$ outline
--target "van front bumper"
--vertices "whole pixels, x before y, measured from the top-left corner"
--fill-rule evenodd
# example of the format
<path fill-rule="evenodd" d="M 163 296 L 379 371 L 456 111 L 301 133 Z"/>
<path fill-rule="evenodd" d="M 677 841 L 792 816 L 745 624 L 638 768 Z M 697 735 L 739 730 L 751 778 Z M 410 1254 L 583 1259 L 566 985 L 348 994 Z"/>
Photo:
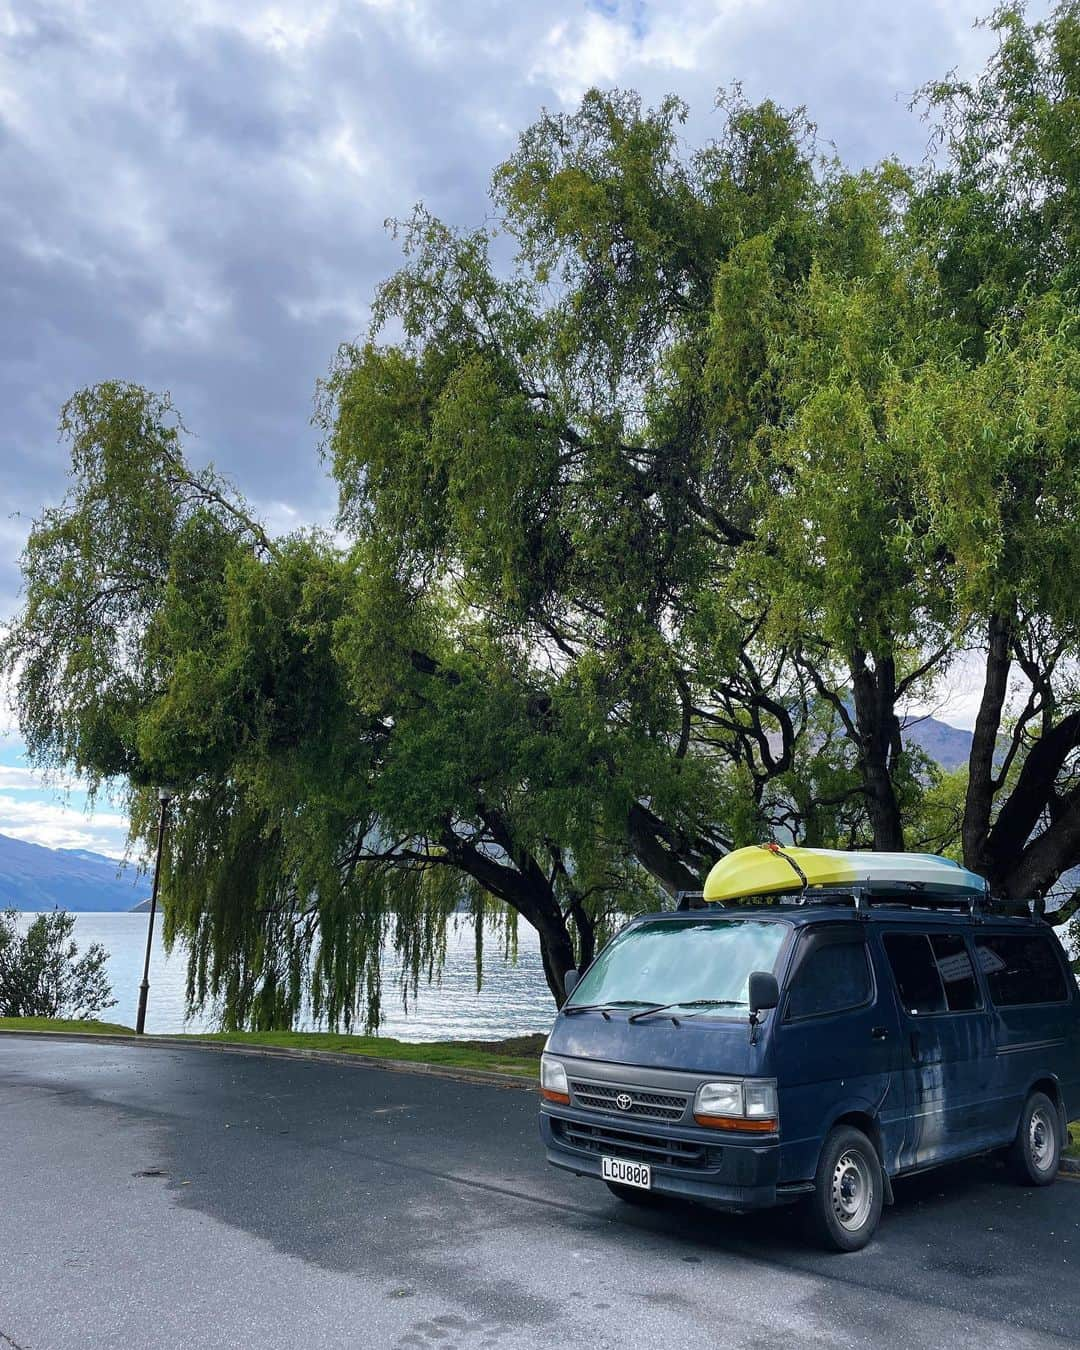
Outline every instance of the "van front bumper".
<path fill-rule="evenodd" d="M 576 1174 L 601 1179 L 601 1158 L 611 1156 L 651 1164 L 652 1192 L 704 1202 L 723 1209 L 743 1211 L 770 1207 L 796 1198 L 812 1187 L 778 1187 L 780 1146 L 778 1140 L 765 1141 L 737 1139 L 714 1130 L 669 1126 L 659 1122 L 635 1123 L 603 1113 L 541 1103 L 540 1131 L 549 1163 Z"/>

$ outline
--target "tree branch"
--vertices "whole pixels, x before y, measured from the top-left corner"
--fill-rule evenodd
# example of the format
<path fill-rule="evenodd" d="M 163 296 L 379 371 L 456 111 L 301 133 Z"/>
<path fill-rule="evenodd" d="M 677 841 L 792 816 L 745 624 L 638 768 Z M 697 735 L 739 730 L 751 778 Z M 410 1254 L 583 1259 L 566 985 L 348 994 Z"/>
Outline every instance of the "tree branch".
<path fill-rule="evenodd" d="M 1009 615 L 993 614 L 989 621 L 984 685 L 969 755 L 969 770 L 962 838 L 965 864 L 973 870 L 983 872 L 990 819 L 994 796 L 993 766 L 1009 674 L 1012 624 Z"/>
<path fill-rule="evenodd" d="M 1048 807 L 1056 779 L 1067 757 L 1080 743 L 1080 712 L 1075 712 L 1062 719 L 1033 745 L 1020 771 L 1016 784 L 1002 808 L 987 837 L 986 854 L 993 872 L 1001 874 L 1012 870 L 1008 860 L 1018 857 L 1025 848 L 1042 812 Z"/>

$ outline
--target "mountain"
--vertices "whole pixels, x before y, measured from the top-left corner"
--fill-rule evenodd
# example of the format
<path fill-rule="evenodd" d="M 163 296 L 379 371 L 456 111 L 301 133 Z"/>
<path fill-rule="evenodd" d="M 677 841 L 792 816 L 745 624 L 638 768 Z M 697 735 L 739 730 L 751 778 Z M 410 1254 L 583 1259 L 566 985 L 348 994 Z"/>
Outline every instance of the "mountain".
<path fill-rule="evenodd" d="M 89 850 L 79 849 L 57 849 L 56 851 L 74 859 L 106 864 L 116 869 L 116 861 L 110 857 Z"/>
<path fill-rule="evenodd" d="M 973 738 L 971 731 L 953 727 L 930 716 L 903 718 L 902 735 L 904 741 L 918 746 L 945 770 L 952 771 L 967 763 Z"/>
<path fill-rule="evenodd" d="M 906 744 L 918 746 L 945 771 L 952 771 L 966 764 L 968 760 L 973 737 L 971 731 L 954 727 L 930 716 L 909 716 L 901 718 L 901 736 Z M 779 732 L 769 733 L 769 745 L 775 755 L 780 752 L 782 744 Z M 848 711 L 853 714 L 853 707 L 847 703 Z"/>
<path fill-rule="evenodd" d="M 130 911 L 149 891 L 149 879 L 135 876 L 133 867 L 118 873 L 119 864 L 115 860 L 84 850 L 52 849 L 0 834 L 0 907 L 28 911 L 44 911 L 59 908 L 74 912 L 97 911 Z"/>

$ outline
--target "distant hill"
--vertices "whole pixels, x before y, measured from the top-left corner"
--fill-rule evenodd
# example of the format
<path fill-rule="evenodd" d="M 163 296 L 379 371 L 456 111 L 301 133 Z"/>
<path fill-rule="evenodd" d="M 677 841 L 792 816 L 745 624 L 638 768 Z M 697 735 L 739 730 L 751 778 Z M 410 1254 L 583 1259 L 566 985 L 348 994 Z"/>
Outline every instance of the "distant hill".
<path fill-rule="evenodd" d="M 116 861 L 108 856 L 84 849 L 58 849 L 54 851 L 74 859 L 106 864 L 116 870 Z"/>
<path fill-rule="evenodd" d="M 0 834 L 0 907 L 28 911 L 45 911 L 59 908 L 74 912 L 103 911 L 129 911 L 144 898 L 150 887 L 147 877 L 136 878 L 133 867 L 118 875 L 118 863 L 114 860 L 85 850 L 51 849 Z"/>
<path fill-rule="evenodd" d="M 952 771 L 967 763 L 973 738 L 971 731 L 954 727 L 929 716 L 919 718 L 911 717 L 903 719 L 902 737 L 905 742 L 919 746 L 925 753 L 945 770 Z"/>
<path fill-rule="evenodd" d="M 952 771 L 967 763 L 973 737 L 970 731 L 954 727 L 930 716 L 916 717 L 910 716 L 902 719 L 901 724 L 902 739 L 906 744 L 918 746 L 945 770 Z M 774 754 L 779 753 L 782 739 L 777 731 L 769 734 L 769 744 Z M 852 706 L 848 704 L 848 711 L 853 712 Z"/>

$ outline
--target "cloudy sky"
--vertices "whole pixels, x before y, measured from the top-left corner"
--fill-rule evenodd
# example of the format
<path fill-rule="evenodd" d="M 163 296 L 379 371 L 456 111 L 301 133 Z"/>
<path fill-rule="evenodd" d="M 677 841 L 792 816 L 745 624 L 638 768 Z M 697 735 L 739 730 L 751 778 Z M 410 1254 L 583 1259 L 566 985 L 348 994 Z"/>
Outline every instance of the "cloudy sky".
<path fill-rule="evenodd" d="M 991 0 L 414 0 L 129 2 L 0 0 L 0 621 L 18 606 L 18 555 L 33 516 L 65 490 L 65 454 L 54 433 L 59 406 L 79 387 L 116 376 L 170 391 L 196 438 L 188 450 L 225 470 L 277 529 L 330 517 L 333 491 L 317 470 L 310 416 L 314 385 L 340 343 L 364 331 L 372 288 L 395 267 L 397 251 L 383 224 L 420 200 L 453 225 L 475 226 L 488 212 L 487 175 L 541 108 L 571 108 L 590 85 L 636 87 L 652 102 L 673 90 L 692 105 L 688 140 L 697 144 L 716 128 L 715 89 L 740 80 L 748 96 L 806 105 L 822 134 L 852 166 L 891 155 L 921 159 L 927 130 L 907 107 L 912 89 L 953 67 L 974 72 L 990 50 L 992 36 L 972 26 Z M 107 808 L 87 817 L 77 783 L 60 797 L 29 772 L 8 715 L 0 727 L 0 831 L 43 843 L 121 851 L 124 821 Z M 962 690 L 945 715 L 969 723 L 971 712 Z"/>

